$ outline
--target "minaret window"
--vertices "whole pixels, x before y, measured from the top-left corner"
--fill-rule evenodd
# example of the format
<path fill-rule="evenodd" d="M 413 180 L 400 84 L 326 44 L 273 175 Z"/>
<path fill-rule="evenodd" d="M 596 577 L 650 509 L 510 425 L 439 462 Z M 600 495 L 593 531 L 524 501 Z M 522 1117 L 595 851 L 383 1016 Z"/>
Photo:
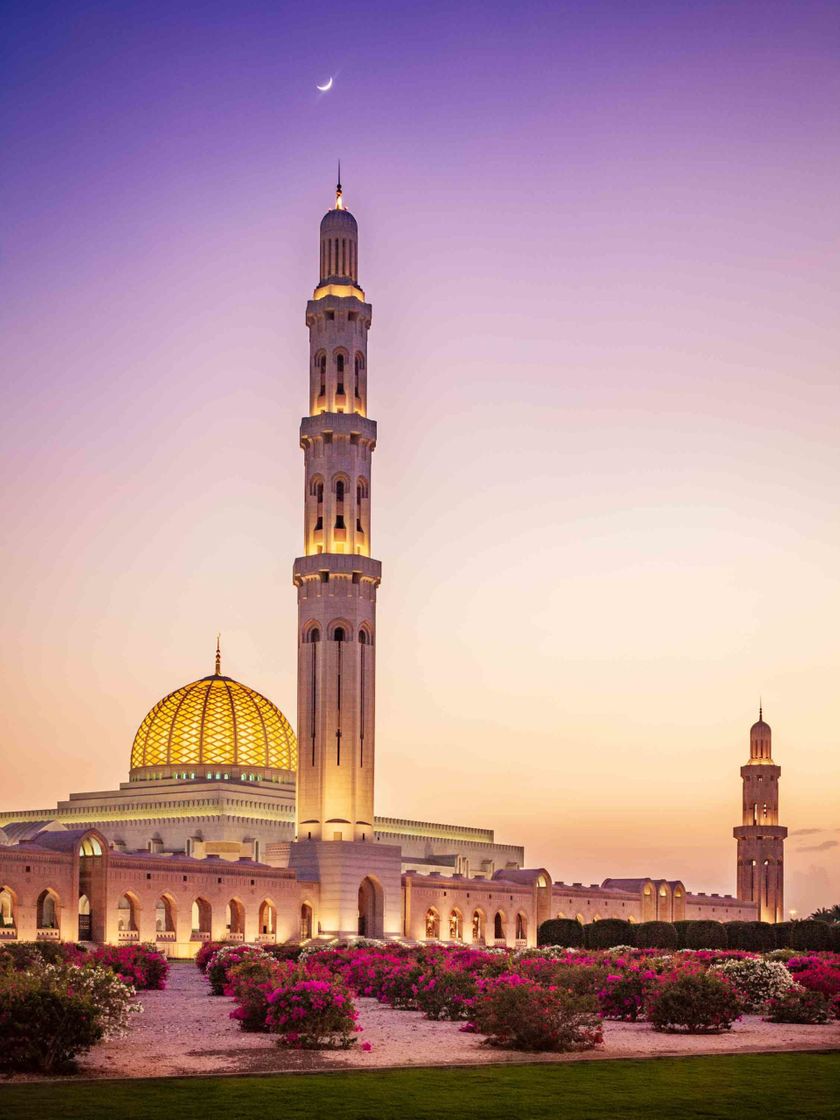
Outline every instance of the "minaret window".
<path fill-rule="evenodd" d="M 337 386 L 336 391 L 337 395 L 344 395 L 345 391 L 344 382 L 345 362 L 345 358 L 343 354 L 339 353 L 336 357 Z"/>
<path fill-rule="evenodd" d="M 360 399 L 360 374 L 364 367 L 364 356 L 360 353 L 355 354 L 354 367 L 354 394 L 356 399 Z"/>

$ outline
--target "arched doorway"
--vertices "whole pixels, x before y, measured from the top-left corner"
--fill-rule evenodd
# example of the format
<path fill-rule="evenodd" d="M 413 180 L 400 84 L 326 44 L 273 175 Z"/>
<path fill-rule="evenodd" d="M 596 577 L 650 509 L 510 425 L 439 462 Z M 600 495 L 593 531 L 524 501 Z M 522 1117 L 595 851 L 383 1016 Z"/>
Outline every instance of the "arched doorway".
<path fill-rule="evenodd" d="M 139 900 L 131 893 L 127 892 L 120 897 L 117 906 L 117 919 L 118 939 L 122 941 L 139 940 Z"/>
<path fill-rule="evenodd" d="M 497 941 L 506 941 L 505 922 L 504 913 L 500 911 L 495 914 L 494 921 L 494 940 Z"/>
<path fill-rule="evenodd" d="M 88 941 L 92 940 L 92 932 L 90 900 L 86 894 L 81 894 L 79 898 L 78 909 L 78 937 L 79 941 Z"/>
<path fill-rule="evenodd" d="M 300 918 L 300 941 L 310 940 L 312 936 L 313 914 L 311 905 L 305 903 L 301 905 Z"/>
<path fill-rule="evenodd" d="M 196 898 L 192 904 L 192 923 L 191 940 L 209 940 L 211 936 L 212 910 L 210 903 L 205 898 Z"/>
<path fill-rule="evenodd" d="M 269 899 L 265 899 L 261 904 L 259 908 L 258 918 L 259 924 L 259 937 L 265 939 L 272 939 L 276 936 L 277 926 L 277 909 L 273 902 Z"/>
<path fill-rule="evenodd" d="M 50 888 L 46 888 L 38 897 L 36 907 L 36 918 L 38 930 L 57 930 L 59 926 L 60 902 L 58 894 Z"/>
<path fill-rule="evenodd" d="M 449 941 L 463 941 L 463 917 L 461 911 L 456 908 L 451 911 L 449 918 Z"/>
<path fill-rule="evenodd" d="M 159 897 L 156 903 L 155 910 L 155 927 L 157 935 L 166 934 L 174 934 L 176 930 L 176 921 L 175 904 L 173 898 L 167 894 L 164 894 Z"/>
<path fill-rule="evenodd" d="M 359 915 L 358 930 L 359 936 L 374 938 L 383 938 L 384 908 L 383 891 L 380 883 L 369 875 L 363 879 L 360 885 L 358 895 L 358 909 Z"/>
<path fill-rule="evenodd" d="M 15 904 L 15 896 L 10 888 L 3 886 L 0 890 L 0 928 L 14 929 L 16 925 Z"/>
<path fill-rule="evenodd" d="M 425 938 L 431 940 L 439 940 L 440 936 L 440 915 L 436 908 L 430 907 L 427 911 L 425 917 Z"/>
<path fill-rule="evenodd" d="M 472 915 L 472 942 L 479 944 L 484 944 L 486 936 L 486 917 L 483 910 L 477 908 Z"/>

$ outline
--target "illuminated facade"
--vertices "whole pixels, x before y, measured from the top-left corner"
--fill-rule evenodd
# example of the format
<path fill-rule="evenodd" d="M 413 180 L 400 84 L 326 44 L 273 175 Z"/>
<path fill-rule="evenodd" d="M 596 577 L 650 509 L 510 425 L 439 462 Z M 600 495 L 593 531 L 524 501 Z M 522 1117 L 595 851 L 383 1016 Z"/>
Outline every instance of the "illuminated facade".
<path fill-rule="evenodd" d="M 549 917 L 644 920 L 693 918 L 778 920 L 782 915 L 782 843 L 787 831 L 777 825 L 777 768 L 771 761 L 769 728 L 761 721 L 751 729 L 751 762 L 743 768 L 745 816 L 738 837 L 738 898 L 689 893 L 681 881 L 647 878 L 605 880 L 599 884 L 553 882 L 547 869 L 525 869 L 523 847 L 497 843 L 492 830 L 374 816 L 376 599 L 382 568 L 371 555 L 371 466 L 377 426 L 368 416 L 368 337 L 372 310 L 358 281 L 358 226 L 344 206 L 339 183 L 335 205 L 320 222 L 318 284 L 305 312 L 309 331 L 308 412 L 300 424 L 300 443 L 304 453 L 304 548 L 292 567 L 298 602 L 297 738 L 283 713 L 265 697 L 222 673 L 218 644 L 214 673 L 175 690 L 154 705 L 140 725 L 131 752 L 129 781 L 116 790 L 75 793 L 52 809 L 0 813 L 0 938 L 155 941 L 172 956 L 190 955 L 208 938 L 262 941 L 359 934 L 509 945 L 535 944 L 537 926 Z"/>
<path fill-rule="evenodd" d="M 737 897 L 757 904 L 760 920 L 774 922 L 784 920 L 784 864 L 783 851 L 787 828 L 778 824 L 780 766 L 772 760 L 772 733 L 760 708 L 759 719 L 750 729 L 750 757 L 748 763 L 741 767 L 743 789 L 742 824 L 733 830 L 737 843 Z"/>

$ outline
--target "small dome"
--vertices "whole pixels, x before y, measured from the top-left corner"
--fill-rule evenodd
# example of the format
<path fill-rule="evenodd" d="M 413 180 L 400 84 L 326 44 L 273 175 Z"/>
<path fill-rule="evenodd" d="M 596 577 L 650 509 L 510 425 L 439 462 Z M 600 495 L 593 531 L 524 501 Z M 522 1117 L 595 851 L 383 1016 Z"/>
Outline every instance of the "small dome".
<path fill-rule="evenodd" d="M 771 733 L 771 727 L 762 719 L 761 719 L 753 724 L 750 730 L 751 737 L 769 736 Z"/>
<path fill-rule="evenodd" d="M 320 228 L 322 234 L 331 234 L 357 237 L 358 228 L 356 220 L 348 210 L 335 208 L 326 212 L 321 221 Z"/>
<path fill-rule="evenodd" d="M 226 776 L 237 778 L 247 774 L 250 779 L 293 780 L 284 772 L 295 771 L 297 764 L 297 741 L 291 726 L 280 710 L 264 696 L 231 678 L 217 673 L 179 688 L 161 699 L 148 713 L 136 733 L 131 754 L 131 780 L 139 780 L 154 777 L 206 777 L 210 768 L 222 768 Z"/>

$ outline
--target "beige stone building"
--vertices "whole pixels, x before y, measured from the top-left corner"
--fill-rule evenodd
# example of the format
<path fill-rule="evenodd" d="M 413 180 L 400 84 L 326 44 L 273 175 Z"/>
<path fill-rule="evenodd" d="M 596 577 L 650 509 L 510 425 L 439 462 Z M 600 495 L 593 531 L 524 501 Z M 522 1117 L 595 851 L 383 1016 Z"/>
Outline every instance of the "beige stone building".
<path fill-rule="evenodd" d="M 303 553 L 292 565 L 298 601 L 297 737 L 282 712 L 268 699 L 223 673 L 218 645 L 213 673 L 176 689 L 156 704 L 142 721 L 131 749 L 129 780 L 115 790 L 74 793 L 54 808 L 0 813 L 0 939 L 83 939 L 114 942 L 155 941 L 171 955 L 190 955 L 207 939 L 268 941 L 352 935 L 513 945 L 534 944 L 540 922 L 559 915 L 588 922 L 616 916 L 634 921 L 694 918 L 780 920 L 783 914 L 783 841 L 787 831 L 778 825 L 778 768 L 770 757 L 770 728 L 760 719 L 751 732 L 751 758 L 744 768 L 744 820 L 734 832 L 738 840 L 738 897 L 689 893 L 682 882 L 651 878 L 609 879 L 594 885 L 555 883 L 546 869 L 527 869 L 522 846 L 498 843 L 491 829 L 375 816 L 376 597 L 382 573 L 371 544 L 372 466 L 377 424 L 368 416 L 368 336 L 373 312 L 359 283 L 358 228 L 337 187 L 335 206 L 321 220 L 318 283 L 305 311 L 310 340 L 308 411 L 299 428 L 305 464 Z"/>

